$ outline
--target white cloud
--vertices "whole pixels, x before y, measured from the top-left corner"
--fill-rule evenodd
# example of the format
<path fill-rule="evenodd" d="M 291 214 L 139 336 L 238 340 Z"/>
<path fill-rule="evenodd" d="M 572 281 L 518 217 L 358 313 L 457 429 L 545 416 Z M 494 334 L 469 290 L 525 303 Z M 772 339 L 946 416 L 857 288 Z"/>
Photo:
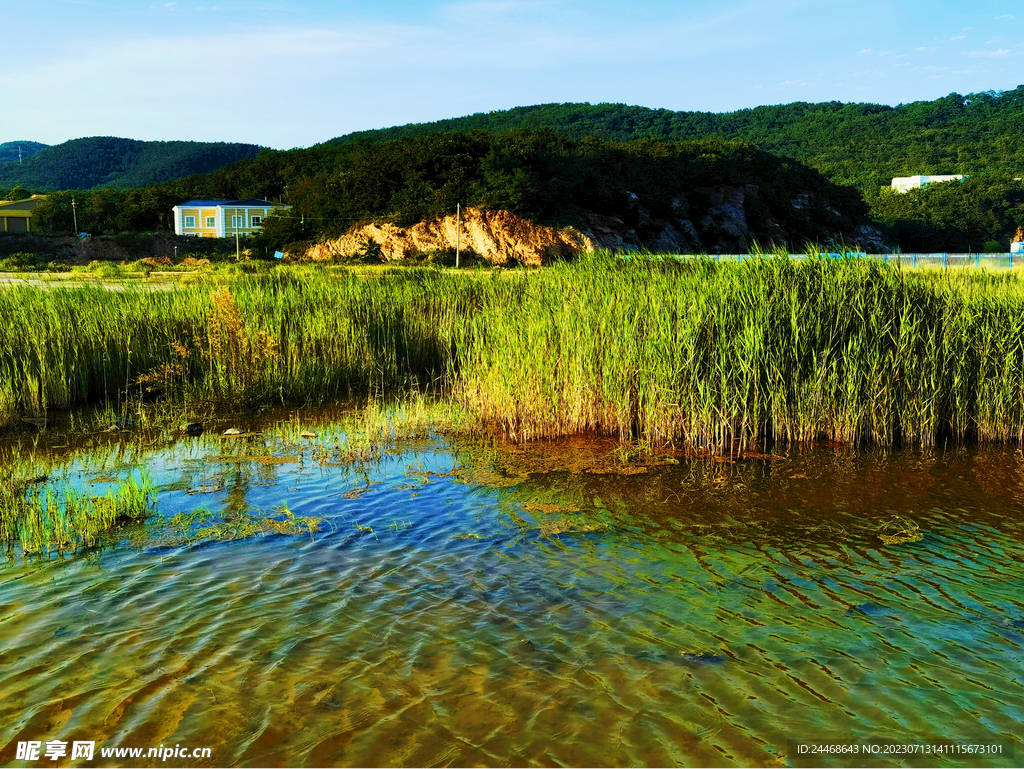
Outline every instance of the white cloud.
<path fill-rule="evenodd" d="M 865 48 L 860 51 L 860 54 L 868 54 L 872 52 L 872 48 Z"/>
<path fill-rule="evenodd" d="M 964 52 L 965 55 L 975 58 L 982 57 L 1001 57 L 1011 55 L 1011 51 L 1004 49 L 1000 49 L 993 51 L 974 51 Z"/>
<path fill-rule="evenodd" d="M 966 36 L 964 35 L 958 35 L 950 38 L 950 41 L 956 41 L 961 40 L 966 38 Z"/>

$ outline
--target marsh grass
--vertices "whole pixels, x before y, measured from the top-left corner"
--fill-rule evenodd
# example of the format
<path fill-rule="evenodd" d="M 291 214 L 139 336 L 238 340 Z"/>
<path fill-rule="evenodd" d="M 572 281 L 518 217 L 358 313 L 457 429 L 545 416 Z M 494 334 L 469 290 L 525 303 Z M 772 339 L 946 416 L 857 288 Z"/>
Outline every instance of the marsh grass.
<path fill-rule="evenodd" d="M 17 544 L 25 556 L 63 554 L 98 545 L 110 531 L 124 524 L 141 522 L 154 513 L 156 494 L 147 476 L 142 476 L 141 480 L 129 479 L 103 496 L 91 494 L 88 490 L 79 490 L 66 483 L 60 486 L 12 481 L 0 486 L 0 540 L 6 547 L 9 560 Z"/>
<path fill-rule="evenodd" d="M 597 255 L 575 263 L 558 265 L 517 284 L 515 293 L 501 305 L 488 307 L 471 317 L 472 331 L 460 353 L 459 395 L 481 419 L 515 438 L 530 439 L 589 432 L 728 454 L 767 442 L 804 443 L 814 441 L 931 444 L 943 439 L 1020 440 L 1024 426 L 1024 287 L 1017 276 L 970 272 L 919 275 L 867 260 L 752 258 L 735 265 L 699 258 L 681 263 L 622 262 Z"/>
<path fill-rule="evenodd" d="M 593 254 L 537 271 L 465 274 L 424 268 L 382 269 L 369 276 L 302 267 L 180 286 L 170 291 L 11 287 L 0 294 L 0 420 L 85 403 L 102 404 L 118 415 L 159 398 L 178 404 L 240 406 L 274 403 L 319 403 L 338 398 L 423 392 L 444 393 L 454 420 L 516 441 L 579 434 L 607 435 L 636 446 L 666 446 L 726 457 L 772 444 L 814 442 L 932 445 L 945 440 L 1021 440 L 1024 435 L 1024 281 L 1014 273 L 909 271 L 865 259 L 821 259 L 812 254 L 799 261 L 767 253 L 735 263 L 702 258 L 679 260 Z M 409 413 L 406 429 L 421 418 Z"/>

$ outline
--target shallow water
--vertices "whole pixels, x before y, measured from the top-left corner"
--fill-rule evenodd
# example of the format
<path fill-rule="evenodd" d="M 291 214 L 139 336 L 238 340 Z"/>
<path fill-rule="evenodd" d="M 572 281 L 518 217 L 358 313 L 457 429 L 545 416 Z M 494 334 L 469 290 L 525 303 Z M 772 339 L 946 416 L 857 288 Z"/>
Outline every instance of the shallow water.
<path fill-rule="evenodd" d="M 1002 755 L 839 759 L 819 756 L 809 764 L 1020 766 L 1022 757 L 1007 754 L 1024 721 L 1024 464 L 1016 450 L 977 448 L 923 454 L 810 450 L 767 461 L 709 465 L 665 456 L 621 468 L 612 443 L 581 441 L 501 448 L 434 440 L 407 441 L 369 462 L 334 464 L 332 427 L 318 424 L 316 439 L 303 439 L 291 424 L 245 438 L 202 436 L 140 450 L 124 444 L 67 456 L 52 474 L 98 490 L 145 467 L 160 489 L 157 520 L 123 533 L 117 545 L 50 561 L 7 560 L 0 567 L 0 758 L 12 764 L 19 740 L 96 740 L 98 747 L 209 746 L 212 758 L 171 762 L 180 765 L 786 765 L 800 762 L 789 741 L 876 739 L 895 743 L 1004 743 Z M 279 507 L 324 520 L 316 533 L 203 542 L 200 528 L 176 529 L 161 523 L 177 513 L 206 508 L 219 520 Z M 98 758 L 87 765 L 125 764 Z"/>

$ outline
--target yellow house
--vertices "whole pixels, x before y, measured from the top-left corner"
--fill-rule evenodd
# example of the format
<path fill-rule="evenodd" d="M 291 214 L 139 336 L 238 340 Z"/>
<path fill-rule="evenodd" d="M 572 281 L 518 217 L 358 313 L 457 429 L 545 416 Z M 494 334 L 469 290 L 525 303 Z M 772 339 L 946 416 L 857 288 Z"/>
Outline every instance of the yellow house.
<path fill-rule="evenodd" d="M 0 232 L 21 233 L 32 233 L 32 217 L 34 209 L 46 198 L 42 195 L 34 195 L 30 198 L 17 201 L 0 201 Z"/>
<path fill-rule="evenodd" d="M 262 225 L 263 220 L 272 210 L 286 210 L 289 206 L 276 205 L 268 201 L 260 199 L 238 200 L 191 200 L 173 207 L 176 234 L 204 237 L 220 237 L 249 236 L 258 231 Z"/>

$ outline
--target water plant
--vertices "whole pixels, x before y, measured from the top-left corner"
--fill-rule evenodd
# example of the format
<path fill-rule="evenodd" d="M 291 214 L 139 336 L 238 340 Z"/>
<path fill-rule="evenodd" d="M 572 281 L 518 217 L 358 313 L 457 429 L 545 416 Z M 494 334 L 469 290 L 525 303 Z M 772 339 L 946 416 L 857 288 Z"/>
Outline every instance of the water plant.
<path fill-rule="evenodd" d="M 729 454 L 768 440 L 931 444 L 946 437 L 1019 440 L 1024 432 L 1024 319 L 1024 285 L 1017 276 L 969 272 L 919 274 L 864 260 L 753 258 L 734 265 L 700 258 L 680 263 L 621 261 L 599 255 L 555 267 L 520 283 L 505 303 L 484 308 L 470 319 L 472 330 L 460 351 L 458 393 L 482 420 L 519 439 L 592 432 Z"/>
<path fill-rule="evenodd" d="M 307 535 L 312 539 L 324 524 L 323 518 L 296 515 L 284 503 L 272 511 L 252 510 L 239 511 L 220 518 L 209 510 L 201 509 L 186 513 L 179 513 L 158 525 L 156 535 L 157 539 L 163 546 L 178 545 L 195 545 L 208 542 L 224 542 L 273 535 Z"/>
<path fill-rule="evenodd" d="M 700 257 L 685 260 L 593 254 L 534 272 L 459 274 L 424 268 L 382 268 L 363 277 L 343 271 L 297 267 L 231 279 L 211 278 L 165 291 L 13 287 L 0 291 L 0 420 L 83 403 L 103 404 L 123 417 L 145 399 L 162 397 L 194 404 L 314 403 L 361 394 L 444 393 L 454 422 L 518 440 L 587 433 L 607 435 L 645 447 L 667 445 L 726 456 L 774 441 L 931 445 L 944 440 L 1015 440 L 1024 439 L 1024 280 L 1014 272 L 908 270 L 867 260 L 821 259 L 815 249 L 799 262 L 767 253 L 735 263 Z M 427 432 L 434 412 L 398 419 L 367 412 L 367 437 Z"/>
<path fill-rule="evenodd" d="M 10 482 L 0 486 L 0 540 L 6 547 L 9 560 L 16 544 L 24 555 L 49 555 L 52 551 L 61 554 L 97 545 L 109 531 L 123 524 L 143 521 L 153 512 L 157 494 L 148 478 L 144 474 L 140 480 L 130 479 L 109 490 L 106 495 L 93 495 L 87 490 L 77 490 L 68 483 L 61 486 L 45 486 L 32 482 Z"/>

